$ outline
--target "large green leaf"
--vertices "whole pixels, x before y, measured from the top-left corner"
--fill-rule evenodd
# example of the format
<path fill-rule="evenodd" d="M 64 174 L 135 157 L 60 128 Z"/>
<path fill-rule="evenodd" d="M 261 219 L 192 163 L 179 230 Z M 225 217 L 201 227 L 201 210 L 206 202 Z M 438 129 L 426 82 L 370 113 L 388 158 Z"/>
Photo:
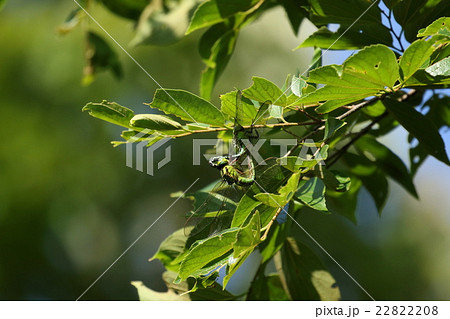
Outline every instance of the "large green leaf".
<path fill-rule="evenodd" d="M 275 84 L 268 80 L 260 77 L 252 77 L 253 83 L 251 87 L 247 89 L 243 90 L 243 95 L 248 98 L 263 103 L 269 100 L 273 104 L 284 106 L 286 105 L 286 97 L 281 89 L 276 86 Z"/>
<path fill-rule="evenodd" d="M 377 141 L 376 139 L 369 135 L 365 135 L 358 140 L 355 144 L 361 152 L 363 154 L 370 160 L 374 161 L 380 169 L 382 169 L 385 173 L 396 181 L 401 185 L 412 195 L 417 198 L 418 196 L 410 174 L 409 173 L 407 168 L 401 159 L 385 146 Z"/>
<path fill-rule="evenodd" d="M 156 108 L 168 114 L 172 114 L 184 120 L 208 124 L 216 126 L 224 126 L 225 119 L 221 111 L 209 102 L 189 92 L 183 90 L 169 89 L 158 89 L 155 93 L 153 100 L 149 106 Z"/>
<path fill-rule="evenodd" d="M 213 25 L 222 22 L 226 19 L 239 12 L 247 11 L 249 9 L 259 2 L 259 0 L 208 0 L 203 3 L 198 7 L 193 16 L 190 24 L 186 33 L 186 35 L 198 29 Z"/>
<path fill-rule="evenodd" d="M 251 125 L 255 119 L 257 112 L 257 110 L 251 101 L 241 95 L 240 100 L 238 96 L 238 91 L 232 91 L 220 96 L 221 102 L 221 109 L 223 113 L 228 115 L 232 118 L 236 118 L 238 115 L 238 123 L 241 125 Z M 236 114 L 237 103 L 241 103 L 239 109 L 240 114 Z"/>
<path fill-rule="evenodd" d="M 89 103 L 83 107 L 82 111 L 87 111 L 92 116 L 114 124 L 122 126 L 130 129 L 129 121 L 135 116 L 133 111 L 114 102 L 103 101 L 100 103 Z"/>
<path fill-rule="evenodd" d="M 232 245 L 236 242 L 237 238 L 238 229 L 231 229 L 222 233 L 204 240 L 196 243 L 183 260 L 179 269 L 179 276 L 181 280 L 185 280 L 198 270 L 221 257 L 232 249 Z"/>
<path fill-rule="evenodd" d="M 318 177 L 314 177 L 308 180 L 302 180 L 299 185 L 298 189 L 294 195 L 303 203 L 309 207 L 319 211 L 324 211 L 324 212 L 328 211 L 326 204 L 325 195 L 325 186 L 321 179 L 317 178 Z"/>
<path fill-rule="evenodd" d="M 326 86 L 304 96 L 300 100 L 301 103 L 311 103 L 332 100 L 317 108 L 318 113 L 324 113 L 329 112 L 343 105 L 383 92 L 387 88 L 392 88 L 399 78 L 399 69 L 395 55 L 390 49 L 383 45 L 375 45 L 365 48 L 345 61 L 342 67 L 334 65 L 318 68 L 310 72 L 310 77 L 308 81 L 314 83 L 326 84 Z"/>
<path fill-rule="evenodd" d="M 432 41 L 421 40 L 417 40 L 410 45 L 405 51 L 403 55 L 400 60 L 400 66 L 402 81 L 404 82 L 408 80 L 429 58 L 433 51 Z"/>
<path fill-rule="evenodd" d="M 385 99 L 384 104 L 397 120 L 411 135 L 415 137 L 426 151 L 437 159 L 449 165 L 450 163 L 445 148 L 444 142 L 438 130 L 432 121 L 417 111 L 412 107 L 406 103 L 402 103 L 392 99 Z"/>
<path fill-rule="evenodd" d="M 336 301 L 340 299 L 340 292 L 335 280 L 332 276 L 326 269 L 321 260 L 305 245 L 291 237 L 286 239 L 285 244 L 281 250 L 281 254 L 277 254 L 275 261 L 279 275 L 289 295 L 292 300 L 311 300 Z"/>

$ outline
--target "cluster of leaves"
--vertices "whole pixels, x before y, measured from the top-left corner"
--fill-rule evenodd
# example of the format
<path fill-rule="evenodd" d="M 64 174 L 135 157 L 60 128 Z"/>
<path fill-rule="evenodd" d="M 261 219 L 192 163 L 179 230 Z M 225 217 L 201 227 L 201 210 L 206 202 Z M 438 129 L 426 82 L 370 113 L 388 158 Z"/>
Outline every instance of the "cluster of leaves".
<path fill-rule="evenodd" d="M 388 178 L 393 179 L 413 196 L 418 197 L 412 178 L 428 154 L 450 166 L 439 128 L 450 126 L 450 97 L 437 93 L 423 102 L 426 90 L 447 87 L 450 83 L 450 18 L 442 17 L 450 8 L 442 1 L 384 1 L 390 13 L 384 13 L 373 1 L 357 0 L 335 1 L 331 0 L 235 1 L 208 0 L 201 3 L 192 15 L 187 33 L 208 26 L 200 41 L 200 52 L 207 66 L 201 81 L 201 97 L 187 91 L 167 89 L 157 90 L 149 106 L 168 115 L 136 114 L 131 110 L 112 102 L 89 103 L 83 108 L 93 116 L 126 128 L 122 135 L 124 141 L 112 142 L 116 145 L 139 140 L 152 144 L 164 138 L 173 138 L 217 132 L 219 138 L 228 139 L 236 116 L 236 90 L 222 95 L 220 109 L 208 101 L 213 87 L 232 54 L 239 30 L 271 7 L 282 4 L 293 27 L 297 31 L 302 18 L 307 17 L 320 28 L 299 46 L 339 49 L 360 49 L 341 65 L 320 66 L 317 62 L 309 71 L 308 76 L 289 76 L 282 88 L 266 79 L 254 77 L 252 86 L 242 91 L 242 126 L 249 126 L 268 100 L 270 105 L 256 123 L 266 136 L 288 136 L 298 141 L 285 155 L 257 166 L 255 184 L 243 190 L 244 194 L 236 201 L 228 200 L 227 210 L 232 213 L 225 228 L 213 235 L 206 229 L 180 229 L 166 239 L 152 259 L 159 259 L 168 271 L 162 275 L 170 291 L 164 295 L 154 292 L 138 282 L 134 283 L 142 300 L 166 299 L 187 300 L 232 300 L 244 297 L 232 295 L 225 289 L 231 277 L 254 250 L 258 249 L 262 257 L 260 265 L 245 298 L 249 300 L 338 300 L 340 293 L 333 278 L 313 252 L 290 235 L 297 215 L 304 210 L 340 214 L 354 222 L 357 196 L 362 187 L 368 189 L 380 214 L 388 196 Z M 410 170 L 391 150 L 376 140 L 401 125 L 410 133 Z M 403 50 L 404 42 L 391 26 L 393 17 L 398 22 L 410 44 Z M 194 211 L 204 201 L 206 189 L 185 197 L 195 199 Z M 273 259 L 278 273 L 266 275 L 266 266 Z M 262 151 L 272 157 L 275 153 L 274 146 L 264 145 Z M 212 217 L 218 208 L 211 205 L 204 218 Z M 324 26 L 333 23 L 341 27 L 334 33 Z M 276 221 L 283 213 L 289 216 L 284 223 Z M 221 285 L 216 281 L 222 268 L 224 272 Z M 389 26 L 382 25 L 382 14 L 388 18 Z M 307 157 L 302 151 L 306 147 L 314 150 Z M 222 195 L 211 193 L 219 200 Z M 344 31 L 354 23 L 350 31 Z"/>

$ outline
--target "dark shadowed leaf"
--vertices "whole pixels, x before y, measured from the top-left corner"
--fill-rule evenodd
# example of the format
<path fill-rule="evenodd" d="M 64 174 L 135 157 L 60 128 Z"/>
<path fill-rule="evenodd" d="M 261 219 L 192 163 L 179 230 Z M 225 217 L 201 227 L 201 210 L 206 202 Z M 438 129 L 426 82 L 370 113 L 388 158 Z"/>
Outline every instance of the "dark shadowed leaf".
<path fill-rule="evenodd" d="M 410 174 L 407 168 L 401 159 L 385 146 L 377 141 L 374 137 L 367 135 L 360 138 L 355 144 L 362 154 L 375 163 L 386 174 L 401 185 L 412 195 L 417 198 L 418 196 Z"/>
<path fill-rule="evenodd" d="M 340 292 L 335 280 L 332 276 L 326 269 L 321 260 L 305 245 L 291 237 L 288 237 L 280 253 L 275 256 L 275 261 L 278 272 L 285 289 L 292 300 L 311 300 L 336 301 L 340 299 Z"/>
<path fill-rule="evenodd" d="M 399 102 L 392 99 L 385 99 L 384 103 L 387 108 L 394 116 L 397 120 L 410 134 L 416 138 L 424 149 L 431 155 L 448 165 L 450 165 L 450 163 L 445 150 L 444 142 L 438 130 L 432 121 L 423 115 L 408 104 Z"/>

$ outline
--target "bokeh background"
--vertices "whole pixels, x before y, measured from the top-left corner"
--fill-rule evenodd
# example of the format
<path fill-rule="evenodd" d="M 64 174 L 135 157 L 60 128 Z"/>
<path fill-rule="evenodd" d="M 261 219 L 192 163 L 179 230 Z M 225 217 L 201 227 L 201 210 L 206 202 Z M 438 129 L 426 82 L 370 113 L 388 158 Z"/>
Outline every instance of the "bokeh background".
<path fill-rule="evenodd" d="M 104 100 L 115 101 L 138 112 L 150 112 L 142 102 L 150 102 L 157 85 L 120 51 L 125 77 L 119 82 L 109 73 L 101 73 L 89 87 L 81 86 L 83 62 L 83 35 L 80 28 L 65 36 L 58 35 L 57 28 L 75 6 L 72 0 L 7 1 L 0 15 L 0 300 L 75 300 L 173 201 L 169 194 L 186 188 L 198 177 L 197 190 L 215 179 L 207 164 L 193 168 L 190 159 L 192 155 L 190 139 L 171 141 L 172 162 L 151 176 L 125 166 L 125 147 L 113 148 L 109 142 L 119 139 L 120 128 L 93 118 L 80 110 L 87 102 Z M 299 221 L 322 245 L 376 300 L 450 300 L 450 168 L 429 157 L 415 178 L 421 201 L 417 201 L 391 182 L 391 194 L 381 219 L 367 193 L 361 193 L 358 208 L 358 226 L 340 217 L 308 213 L 300 216 Z M 305 70 L 311 57 L 311 50 L 290 51 L 313 29 L 305 23 L 302 27 L 305 34 L 295 38 L 282 11 L 274 10 L 246 29 L 240 37 L 236 53 L 213 95 L 216 102 L 219 93 L 250 86 L 252 75 L 263 76 L 282 86 L 287 74 Z M 179 201 L 84 296 L 82 300 L 137 300 L 137 294 L 130 282 L 138 279 L 154 290 L 164 291 L 161 275 L 163 268 L 158 261 L 148 262 L 162 240 L 175 229 L 184 225 L 184 215 L 191 205 L 186 201 Z M 199 34 L 195 33 L 170 47 L 136 47 L 129 51 L 163 87 L 184 89 L 197 92 L 200 72 L 203 67 L 196 48 Z M 95 5 L 91 13 L 125 47 L 133 35 L 133 24 Z M 367 300 L 367 296 L 298 229 L 298 235 L 321 255 L 341 287 L 343 299 Z M 406 133 L 400 127 L 382 140 L 407 161 Z M 237 292 L 244 289 L 256 255 L 230 285 L 230 290 Z M 345 55 L 326 54 L 325 63 L 341 63 Z M 448 149 L 450 134 L 442 131 Z M 90 24 L 91 29 L 101 34 L 96 25 Z"/>

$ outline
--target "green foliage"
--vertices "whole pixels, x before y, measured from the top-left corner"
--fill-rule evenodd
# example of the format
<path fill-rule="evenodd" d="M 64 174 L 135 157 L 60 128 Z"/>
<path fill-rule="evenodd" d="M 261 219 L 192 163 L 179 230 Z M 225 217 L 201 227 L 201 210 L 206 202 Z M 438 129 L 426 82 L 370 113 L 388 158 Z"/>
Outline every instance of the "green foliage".
<path fill-rule="evenodd" d="M 390 12 L 382 12 L 376 1 L 357 0 L 261 1 L 234 1 L 210 0 L 199 3 L 189 0 L 179 0 L 176 7 L 173 1 L 153 1 L 142 13 L 138 27 L 136 43 L 163 44 L 154 38 L 162 24 L 173 31 L 170 41 L 180 38 L 180 33 L 171 29 L 171 14 L 186 18 L 193 12 L 186 34 L 206 28 L 199 42 L 199 52 L 206 66 L 200 84 L 200 96 L 183 90 L 158 88 L 149 106 L 167 115 L 138 114 L 113 102 L 89 103 L 83 108 L 93 116 L 128 129 L 122 133 L 123 141 L 116 144 L 132 142 L 135 135 L 140 132 L 139 141 L 147 140 L 149 145 L 165 137 L 178 138 L 190 135 L 198 137 L 205 133 L 217 133 L 219 139 L 226 143 L 233 135 L 236 143 L 238 129 L 249 135 L 260 129 L 253 139 L 274 135 L 296 139 L 297 143 L 285 154 L 277 154 L 272 146 L 263 145 L 261 151 L 271 157 L 256 167 L 254 183 L 248 186 L 235 186 L 242 192 L 237 199 L 222 193 L 201 191 L 184 197 L 195 200 L 192 216 L 204 217 L 203 221 L 224 222 L 220 230 L 212 232 L 207 227 L 191 226 L 178 230 L 161 243 L 158 251 L 151 260 L 158 259 L 166 268 L 167 293 L 157 293 L 134 281 L 141 300 L 234 300 L 245 296 L 234 296 L 225 290 L 231 278 L 251 254 L 258 250 L 263 258 L 245 298 L 249 300 L 339 300 L 340 292 L 333 277 L 309 248 L 291 236 L 297 229 L 295 218 L 300 212 L 337 213 L 356 223 L 355 211 L 359 192 L 363 187 L 370 193 L 380 215 L 388 195 L 388 178 L 395 181 L 414 197 L 419 197 L 412 180 L 416 170 L 429 154 L 450 166 L 439 128 L 450 125 L 450 105 L 448 97 L 435 94 L 425 103 L 431 108 L 425 115 L 417 109 L 425 90 L 447 88 L 450 83 L 450 40 L 448 8 L 442 1 L 384 1 Z M 319 29 L 297 47 L 313 46 L 317 48 L 359 50 L 340 65 L 321 65 L 320 50 L 317 50 L 309 75 L 290 76 L 283 88 L 262 77 L 253 77 L 253 85 L 241 91 L 235 90 L 222 94 L 220 108 L 209 102 L 214 87 L 232 55 L 241 29 L 275 6 L 283 6 L 295 33 L 304 18 L 308 17 Z M 410 168 L 377 138 L 390 132 L 401 124 L 419 144 L 410 148 Z M 401 40 L 401 33 L 392 27 L 392 17 L 403 27 L 408 44 Z M 277 274 L 266 274 L 265 267 L 273 259 L 277 267 Z M 110 53 L 96 65 L 113 67 Z M 340 24 L 336 33 L 329 30 L 327 24 Z M 255 161 L 246 145 L 244 154 Z M 382 14 L 389 20 L 388 25 L 382 25 Z M 112 11 L 133 19 L 128 13 Z M 288 219 L 284 222 L 280 220 L 283 214 Z"/>

